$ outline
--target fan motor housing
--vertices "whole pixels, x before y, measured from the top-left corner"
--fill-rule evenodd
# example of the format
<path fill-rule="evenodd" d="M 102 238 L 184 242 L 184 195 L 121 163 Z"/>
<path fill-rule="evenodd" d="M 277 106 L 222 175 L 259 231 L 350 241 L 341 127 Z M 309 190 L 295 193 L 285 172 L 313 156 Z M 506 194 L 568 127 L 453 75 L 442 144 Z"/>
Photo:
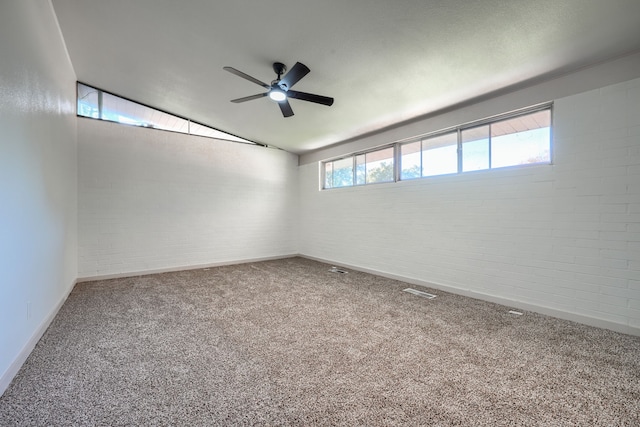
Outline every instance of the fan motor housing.
<path fill-rule="evenodd" d="M 285 73 L 287 69 L 286 65 L 280 62 L 274 62 L 273 64 L 273 68 L 274 72 L 278 75 L 278 79 Z"/>

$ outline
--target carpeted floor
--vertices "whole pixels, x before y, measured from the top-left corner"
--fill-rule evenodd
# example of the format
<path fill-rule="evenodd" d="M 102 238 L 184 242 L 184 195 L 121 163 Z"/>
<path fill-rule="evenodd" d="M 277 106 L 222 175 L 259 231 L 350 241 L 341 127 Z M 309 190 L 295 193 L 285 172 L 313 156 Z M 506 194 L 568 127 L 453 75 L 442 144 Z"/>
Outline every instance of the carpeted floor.
<path fill-rule="evenodd" d="M 640 426 L 640 337 L 629 336 L 528 312 L 521 316 L 507 313 L 510 308 L 433 290 L 437 298 L 430 300 L 401 291 L 410 285 L 363 273 L 329 273 L 329 265 L 299 258 L 78 284 L 0 402 L 0 425 L 72 426 L 172 425 L 189 426 L 242 425 L 483 426 Z"/>

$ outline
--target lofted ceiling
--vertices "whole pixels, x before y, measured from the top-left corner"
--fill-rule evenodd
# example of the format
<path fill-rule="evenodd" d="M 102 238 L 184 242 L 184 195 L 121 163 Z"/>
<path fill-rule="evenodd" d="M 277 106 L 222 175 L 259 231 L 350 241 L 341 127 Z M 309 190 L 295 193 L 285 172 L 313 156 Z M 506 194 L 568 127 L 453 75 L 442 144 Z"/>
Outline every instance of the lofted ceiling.
<path fill-rule="evenodd" d="M 515 89 L 553 76 L 640 50 L 640 0 L 267 0 L 52 0 L 78 80 L 102 89 L 214 127 L 238 136 L 300 154 L 341 142 L 505 90 Z M 290 67 L 299 60 L 312 70 L 294 89 L 332 97 L 336 103 L 330 107 L 297 100 L 290 100 L 295 115 L 285 119 L 274 102 L 265 97 L 236 105 L 229 100 L 263 92 L 264 88 L 222 70 L 229 65 L 269 84 L 275 77 L 271 64 L 277 60 Z"/>

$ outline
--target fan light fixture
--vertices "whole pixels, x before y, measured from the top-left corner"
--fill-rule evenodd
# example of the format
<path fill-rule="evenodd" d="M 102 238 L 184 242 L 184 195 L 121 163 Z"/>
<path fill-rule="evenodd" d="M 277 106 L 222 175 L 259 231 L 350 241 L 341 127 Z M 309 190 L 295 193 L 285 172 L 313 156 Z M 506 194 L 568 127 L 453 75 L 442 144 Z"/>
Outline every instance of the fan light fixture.
<path fill-rule="evenodd" d="M 297 82 L 310 72 L 310 69 L 303 64 L 298 62 L 283 76 L 287 69 L 283 63 L 275 62 L 273 65 L 273 71 L 277 74 L 277 78 L 268 84 L 232 67 L 226 66 L 223 69 L 235 75 L 263 87 L 269 91 L 232 100 L 230 101 L 234 103 L 239 103 L 268 97 L 277 103 L 284 117 L 290 117 L 294 115 L 293 111 L 289 103 L 289 99 L 296 99 L 315 103 L 328 106 L 333 105 L 334 98 L 309 93 L 296 91 L 291 89 Z"/>
<path fill-rule="evenodd" d="M 277 102 L 285 101 L 287 97 L 284 91 L 274 88 L 275 89 L 271 89 L 269 93 L 269 97 L 273 100 Z"/>

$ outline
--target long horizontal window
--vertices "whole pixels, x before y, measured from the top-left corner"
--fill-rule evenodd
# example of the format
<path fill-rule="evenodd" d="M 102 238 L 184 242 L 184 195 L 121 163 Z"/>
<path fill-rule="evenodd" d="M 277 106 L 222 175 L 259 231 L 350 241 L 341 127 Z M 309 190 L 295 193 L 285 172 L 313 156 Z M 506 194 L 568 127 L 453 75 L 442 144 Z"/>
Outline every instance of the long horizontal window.
<path fill-rule="evenodd" d="M 496 118 L 483 120 L 427 135 L 412 141 L 392 144 L 377 150 L 356 154 L 343 158 L 322 163 L 323 181 L 323 189 L 411 179 L 529 164 L 551 163 L 551 105 L 547 104 L 519 112 L 506 114 Z"/>
<path fill-rule="evenodd" d="M 357 185 L 384 182 L 389 182 L 394 181 L 394 152 L 393 147 L 383 149 L 365 153 L 355 156 L 356 170 L 355 176 Z"/>
<path fill-rule="evenodd" d="M 394 147 L 387 147 L 382 149 L 371 151 L 324 163 L 323 174 L 324 172 L 324 183 L 323 188 L 332 188 L 394 181 L 395 162 Z"/>
<path fill-rule="evenodd" d="M 251 144 L 256 143 L 196 122 L 117 96 L 96 88 L 77 82 L 77 115 L 90 118 L 131 125 L 182 133 Z"/>

